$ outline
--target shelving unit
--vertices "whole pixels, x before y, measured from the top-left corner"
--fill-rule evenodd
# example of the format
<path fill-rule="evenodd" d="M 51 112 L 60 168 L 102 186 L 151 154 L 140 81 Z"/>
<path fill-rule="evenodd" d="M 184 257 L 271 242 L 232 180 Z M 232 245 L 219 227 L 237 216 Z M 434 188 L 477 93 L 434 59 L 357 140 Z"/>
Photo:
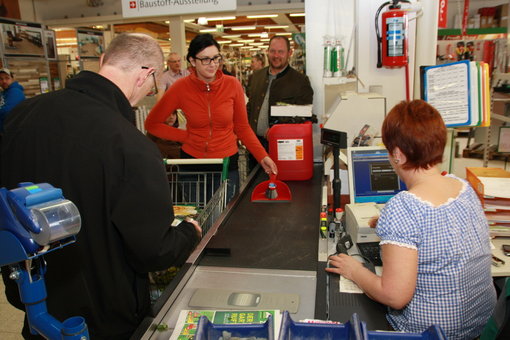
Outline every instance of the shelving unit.
<path fill-rule="evenodd" d="M 466 34 L 469 35 L 482 35 L 503 34 L 507 34 L 507 27 L 494 27 L 492 28 L 469 28 L 466 30 Z M 439 37 L 450 36 L 458 36 L 462 35 L 462 33 L 461 29 L 439 29 L 438 31 L 438 35 Z"/>
<path fill-rule="evenodd" d="M 496 85 L 496 81 L 493 81 L 493 85 L 491 88 L 491 120 L 496 120 L 501 121 L 505 123 L 510 123 L 510 117 L 495 113 L 493 109 L 495 102 L 510 103 L 510 95 L 504 96 L 503 95 L 495 99 L 494 88 L 495 83 Z M 483 166 L 486 167 L 488 166 L 490 148 L 491 144 L 491 128 L 487 126 L 484 130 L 486 137 L 484 146 L 483 161 Z M 506 80 L 510 83 L 510 73 L 506 73 L 504 74 L 500 74 L 496 75 L 497 79 L 502 79 Z M 505 157 L 508 158 L 509 154 Z"/>

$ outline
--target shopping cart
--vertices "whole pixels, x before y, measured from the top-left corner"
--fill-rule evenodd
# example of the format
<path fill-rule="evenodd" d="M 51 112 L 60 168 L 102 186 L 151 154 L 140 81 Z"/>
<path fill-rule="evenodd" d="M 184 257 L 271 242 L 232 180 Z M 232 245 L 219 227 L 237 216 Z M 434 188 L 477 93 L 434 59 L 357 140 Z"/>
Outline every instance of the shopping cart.
<path fill-rule="evenodd" d="M 228 202 L 229 182 L 227 178 L 228 172 L 228 164 L 229 158 L 221 159 L 164 159 L 167 169 L 167 173 L 174 207 L 187 207 L 190 209 L 182 209 L 191 213 L 184 215 L 176 215 L 175 225 L 181 222 L 187 215 L 191 215 L 200 225 L 202 229 L 203 235 L 206 235 L 216 220 L 222 213 L 226 207 Z M 159 298 L 168 284 L 178 272 L 179 268 L 172 267 L 166 270 L 150 273 L 151 285 L 151 297 L 154 302 Z M 221 170 L 215 170 L 218 168 L 210 165 L 222 165 Z"/>
<path fill-rule="evenodd" d="M 225 209 L 227 202 L 227 194 L 229 183 L 227 179 L 228 173 L 228 158 L 222 159 L 217 158 L 213 159 L 164 159 L 167 169 L 167 173 L 173 201 L 175 206 L 187 206 L 195 208 L 197 212 L 193 217 L 202 226 L 204 236 L 216 219 Z M 218 165 L 222 165 L 221 170 L 212 170 L 211 165 Z"/>

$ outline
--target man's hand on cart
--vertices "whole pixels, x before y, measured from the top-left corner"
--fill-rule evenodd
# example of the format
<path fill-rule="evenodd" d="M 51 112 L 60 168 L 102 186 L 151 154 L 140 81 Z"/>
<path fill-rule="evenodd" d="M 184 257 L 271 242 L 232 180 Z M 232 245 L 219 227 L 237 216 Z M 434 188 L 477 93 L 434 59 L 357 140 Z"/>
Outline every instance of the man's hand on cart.
<path fill-rule="evenodd" d="M 190 218 L 189 216 L 185 218 L 185 221 L 194 225 L 195 228 L 199 238 L 201 239 L 202 237 L 202 229 L 198 222 L 191 217 Z"/>
<path fill-rule="evenodd" d="M 264 170 L 267 174 L 271 174 L 272 173 L 276 175 L 278 171 L 277 172 L 277 167 L 273 160 L 268 156 L 266 156 L 260 161 L 260 165 L 262 166 Z"/>

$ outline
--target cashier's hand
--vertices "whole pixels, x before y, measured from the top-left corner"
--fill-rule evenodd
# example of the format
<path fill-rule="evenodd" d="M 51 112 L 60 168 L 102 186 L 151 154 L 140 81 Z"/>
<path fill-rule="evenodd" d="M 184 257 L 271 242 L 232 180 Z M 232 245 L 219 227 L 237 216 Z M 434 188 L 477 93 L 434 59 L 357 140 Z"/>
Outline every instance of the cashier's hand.
<path fill-rule="evenodd" d="M 277 167 L 273 160 L 268 156 L 265 156 L 260 162 L 260 164 L 263 168 L 267 175 L 272 173 L 276 175 L 277 173 Z"/>
<path fill-rule="evenodd" d="M 372 216 L 368 222 L 369 227 L 371 228 L 375 228 L 377 225 L 379 216 L 373 216 L 373 218 Z"/>
<path fill-rule="evenodd" d="M 360 270 L 365 269 L 361 262 L 358 261 L 352 257 L 348 255 L 344 254 L 340 254 L 336 255 L 329 256 L 329 267 L 325 269 L 328 272 L 339 274 L 348 279 L 351 280 L 353 279 L 353 273 Z"/>

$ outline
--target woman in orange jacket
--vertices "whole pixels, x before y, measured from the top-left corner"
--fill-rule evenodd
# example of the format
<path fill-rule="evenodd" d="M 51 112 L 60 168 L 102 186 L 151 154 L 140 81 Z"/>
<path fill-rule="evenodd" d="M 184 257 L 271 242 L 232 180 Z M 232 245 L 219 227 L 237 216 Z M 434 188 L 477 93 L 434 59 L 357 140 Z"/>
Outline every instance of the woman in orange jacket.
<path fill-rule="evenodd" d="M 235 78 L 223 74 L 219 67 L 222 57 L 219 52 L 220 46 L 210 34 L 203 34 L 195 37 L 191 42 L 188 50 L 187 59 L 192 66 L 190 75 L 175 82 L 153 108 L 147 118 L 145 124 L 146 130 L 157 137 L 182 143 L 181 158 L 231 158 L 229 177 L 237 175 L 237 139 L 241 141 L 258 161 L 267 173 L 277 173 L 276 165 L 259 142 L 248 122 L 243 89 L 239 81 Z M 185 130 L 169 126 L 165 122 L 168 115 L 178 109 L 182 109 L 187 121 Z"/>

